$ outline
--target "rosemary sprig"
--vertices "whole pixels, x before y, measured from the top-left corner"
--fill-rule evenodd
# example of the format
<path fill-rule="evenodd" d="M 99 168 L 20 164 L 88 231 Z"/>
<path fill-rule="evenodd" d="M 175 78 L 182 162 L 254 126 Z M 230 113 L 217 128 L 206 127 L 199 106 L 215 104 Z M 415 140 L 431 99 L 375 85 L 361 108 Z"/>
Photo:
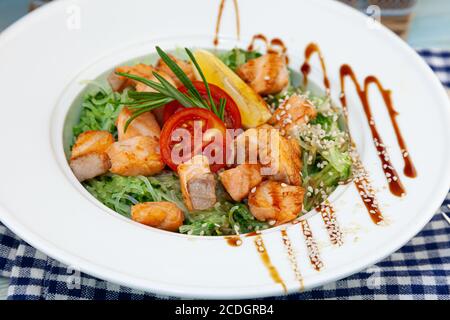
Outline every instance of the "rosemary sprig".
<path fill-rule="evenodd" d="M 212 108 L 214 113 L 217 114 L 217 110 L 211 94 L 210 88 L 205 76 L 204 75 L 193 54 L 192 53 L 189 49 L 185 48 L 186 51 L 188 55 L 198 72 L 201 77 L 207 91 L 208 96 L 210 101 L 211 108 Z M 223 120 L 222 116 L 221 119 Z"/>
<path fill-rule="evenodd" d="M 191 51 L 185 47 L 185 49 L 189 57 L 199 74 L 205 86 L 208 98 L 207 100 L 201 95 L 187 75 L 158 45 L 156 48 L 158 54 L 179 80 L 187 89 L 187 93 L 181 92 L 157 72 L 153 72 L 154 77 L 158 80 L 158 82 L 135 75 L 127 73 L 116 72 L 118 75 L 140 82 L 156 91 L 154 92 L 144 92 L 128 91 L 128 97 L 132 100 L 123 103 L 132 111 L 132 115 L 125 125 L 124 131 L 126 131 L 130 123 L 139 116 L 144 113 L 161 107 L 173 101 L 177 101 L 185 107 L 196 107 L 210 110 L 214 113 L 222 120 L 224 120 L 224 112 L 226 104 L 226 99 L 220 99 L 220 104 L 218 109 L 213 99 L 209 85 L 199 65 Z"/>

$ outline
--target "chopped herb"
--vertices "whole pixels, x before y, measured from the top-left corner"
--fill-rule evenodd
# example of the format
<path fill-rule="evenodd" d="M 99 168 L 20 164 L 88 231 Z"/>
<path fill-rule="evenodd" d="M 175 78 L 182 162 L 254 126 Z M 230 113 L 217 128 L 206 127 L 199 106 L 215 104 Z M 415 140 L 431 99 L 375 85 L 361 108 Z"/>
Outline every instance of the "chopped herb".
<path fill-rule="evenodd" d="M 260 57 L 262 55 L 258 52 L 254 51 L 247 51 L 237 48 L 235 48 L 231 50 L 223 53 L 218 54 L 218 56 L 228 67 L 234 71 L 236 71 L 238 67 L 250 60 L 253 59 Z"/>

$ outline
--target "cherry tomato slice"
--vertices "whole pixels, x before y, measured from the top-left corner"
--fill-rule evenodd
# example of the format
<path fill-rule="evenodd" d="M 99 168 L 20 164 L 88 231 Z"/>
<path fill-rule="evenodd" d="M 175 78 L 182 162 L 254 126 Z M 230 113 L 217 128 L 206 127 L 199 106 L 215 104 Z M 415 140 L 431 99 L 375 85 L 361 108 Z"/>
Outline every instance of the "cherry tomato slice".
<path fill-rule="evenodd" d="M 178 165 L 189 160 L 195 155 L 202 154 L 208 158 L 212 172 L 216 172 L 225 166 L 226 152 L 226 128 L 223 122 L 212 112 L 208 110 L 199 108 L 183 108 L 183 109 L 176 112 L 165 122 L 161 132 L 160 141 L 160 147 L 162 159 L 169 167 L 176 172 Z"/>
<path fill-rule="evenodd" d="M 242 125 L 240 112 L 235 102 L 225 91 L 218 87 L 212 84 L 208 84 L 209 86 L 212 98 L 217 108 L 219 108 L 221 99 L 225 99 L 226 103 L 224 115 L 224 121 L 227 128 L 232 129 L 239 129 Z M 163 118 L 165 122 L 175 113 L 185 108 L 177 101 L 173 101 L 165 106 L 164 111 L 164 116 Z M 199 92 L 202 97 L 207 101 L 209 101 L 209 99 L 205 85 L 202 81 L 193 81 L 194 85 Z M 184 93 L 188 92 L 187 87 L 182 86 L 177 89 Z"/>

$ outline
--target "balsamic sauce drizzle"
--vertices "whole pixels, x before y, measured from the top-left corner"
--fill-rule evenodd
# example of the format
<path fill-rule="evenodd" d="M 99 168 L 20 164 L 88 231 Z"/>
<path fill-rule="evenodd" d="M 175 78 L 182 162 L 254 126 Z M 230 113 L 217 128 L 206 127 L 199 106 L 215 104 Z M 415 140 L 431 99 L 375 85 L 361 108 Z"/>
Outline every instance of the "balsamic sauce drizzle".
<path fill-rule="evenodd" d="M 350 66 L 345 64 L 341 66 L 340 71 L 341 93 L 341 97 L 340 97 L 343 108 L 347 109 L 347 104 L 345 90 L 345 78 L 348 77 L 352 80 L 362 104 L 366 118 L 370 128 L 374 144 L 376 148 L 378 156 L 382 164 L 382 168 L 389 185 L 389 188 L 392 194 L 400 197 L 405 195 L 406 191 L 402 183 L 398 174 L 390 160 L 390 157 L 377 128 L 372 113 L 368 96 L 368 89 L 371 83 L 375 83 L 382 94 L 386 103 L 389 103 L 388 109 L 392 121 L 396 124 L 395 117 L 397 114 L 393 108 L 390 97 L 390 91 L 384 90 L 378 79 L 372 76 L 366 78 L 364 82 L 364 88 L 362 88 Z M 398 128 L 398 137 L 402 137 Z"/>
<path fill-rule="evenodd" d="M 335 216 L 335 211 L 333 207 L 329 201 L 325 200 L 316 210 L 321 213 L 322 218 L 325 224 L 325 227 L 328 233 L 330 240 L 333 245 L 342 246 L 343 244 L 343 235 Z"/>
<path fill-rule="evenodd" d="M 222 17 L 225 3 L 226 0 L 221 0 L 218 13 L 217 19 L 216 21 L 215 34 L 213 42 L 214 46 L 217 47 L 219 43 L 219 36 Z M 240 39 L 240 17 L 238 4 L 237 0 L 233 0 L 234 10 L 235 10 L 236 24 L 236 30 L 237 38 Z"/>
<path fill-rule="evenodd" d="M 368 92 L 368 86 L 371 84 L 375 84 L 382 96 L 384 101 L 390 117 L 391 123 L 393 127 L 401 153 L 404 160 L 404 174 L 408 177 L 413 178 L 417 177 L 417 172 L 413 163 L 410 155 L 407 148 L 406 143 L 403 137 L 396 119 L 398 113 L 393 106 L 391 95 L 391 91 L 384 88 L 381 83 L 377 78 L 373 76 L 368 76 L 365 81 L 365 91 Z"/>
<path fill-rule="evenodd" d="M 261 34 L 257 34 L 253 36 L 251 41 L 248 47 L 247 46 L 247 51 L 253 51 L 255 48 L 255 43 L 257 40 L 261 40 L 264 44 L 268 53 L 273 53 L 286 54 L 287 50 L 287 48 L 283 41 L 279 38 L 274 38 L 269 41 L 267 37 L 265 35 Z"/>
<path fill-rule="evenodd" d="M 328 95 L 330 91 L 330 83 L 327 72 L 325 61 L 322 53 L 319 46 L 314 43 L 310 43 L 306 48 L 304 53 L 305 61 L 301 67 L 301 71 L 303 75 L 303 84 L 306 89 L 308 82 L 308 77 L 311 71 L 310 60 L 313 54 L 317 54 L 318 56 L 323 73 L 323 82 Z"/>
<path fill-rule="evenodd" d="M 308 222 L 306 221 L 308 220 L 302 220 L 300 223 L 303 234 L 304 235 L 308 253 L 309 258 L 312 265 L 316 271 L 320 271 L 323 267 L 324 266 L 322 261 L 321 260 L 318 246 L 314 238 Z"/>
<path fill-rule="evenodd" d="M 304 281 L 300 271 L 299 268 L 294 250 L 293 249 L 292 245 L 286 230 L 284 228 L 282 231 L 281 229 L 281 234 L 283 243 L 287 251 L 288 258 L 290 263 L 296 279 L 300 284 L 300 290 L 301 292 L 304 288 Z"/>
<path fill-rule="evenodd" d="M 280 284 L 285 292 L 286 294 L 287 292 L 287 288 L 279 273 L 276 268 L 272 263 L 270 258 L 268 254 L 262 238 L 260 235 L 257 235 L 254 240 L 255 245 L 262 261 L 264 265 L 269 272 L 270 275 L 274 282 Z"/>
<path fill-rule="evenodd" d="M 225 238 L 228 244 L 233 247 L 238 247 L 242 245 L 242 239 L 238 236 L 227 236 Z"/>

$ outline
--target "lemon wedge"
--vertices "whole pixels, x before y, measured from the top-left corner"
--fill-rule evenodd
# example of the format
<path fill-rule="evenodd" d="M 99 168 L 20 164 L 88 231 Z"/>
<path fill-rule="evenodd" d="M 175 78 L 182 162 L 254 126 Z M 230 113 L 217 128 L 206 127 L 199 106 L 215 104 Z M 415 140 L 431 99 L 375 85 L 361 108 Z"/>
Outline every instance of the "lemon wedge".
<path fill-rule="evenodd" d="M 194 56 L 206 78 L 207 82 L 216 85 L 229 94 L 233 99 L 239 108 L 241 115 L 242 123 L 245 128 L 249 128 L 256 127 L 265 123 L 272 117 L 271 113 L 265 101 L 249 86 L 236 74 L 229 68 L 217 57 L 211 52 L 204 50 L 198 50 L 194 52 Z"/>

